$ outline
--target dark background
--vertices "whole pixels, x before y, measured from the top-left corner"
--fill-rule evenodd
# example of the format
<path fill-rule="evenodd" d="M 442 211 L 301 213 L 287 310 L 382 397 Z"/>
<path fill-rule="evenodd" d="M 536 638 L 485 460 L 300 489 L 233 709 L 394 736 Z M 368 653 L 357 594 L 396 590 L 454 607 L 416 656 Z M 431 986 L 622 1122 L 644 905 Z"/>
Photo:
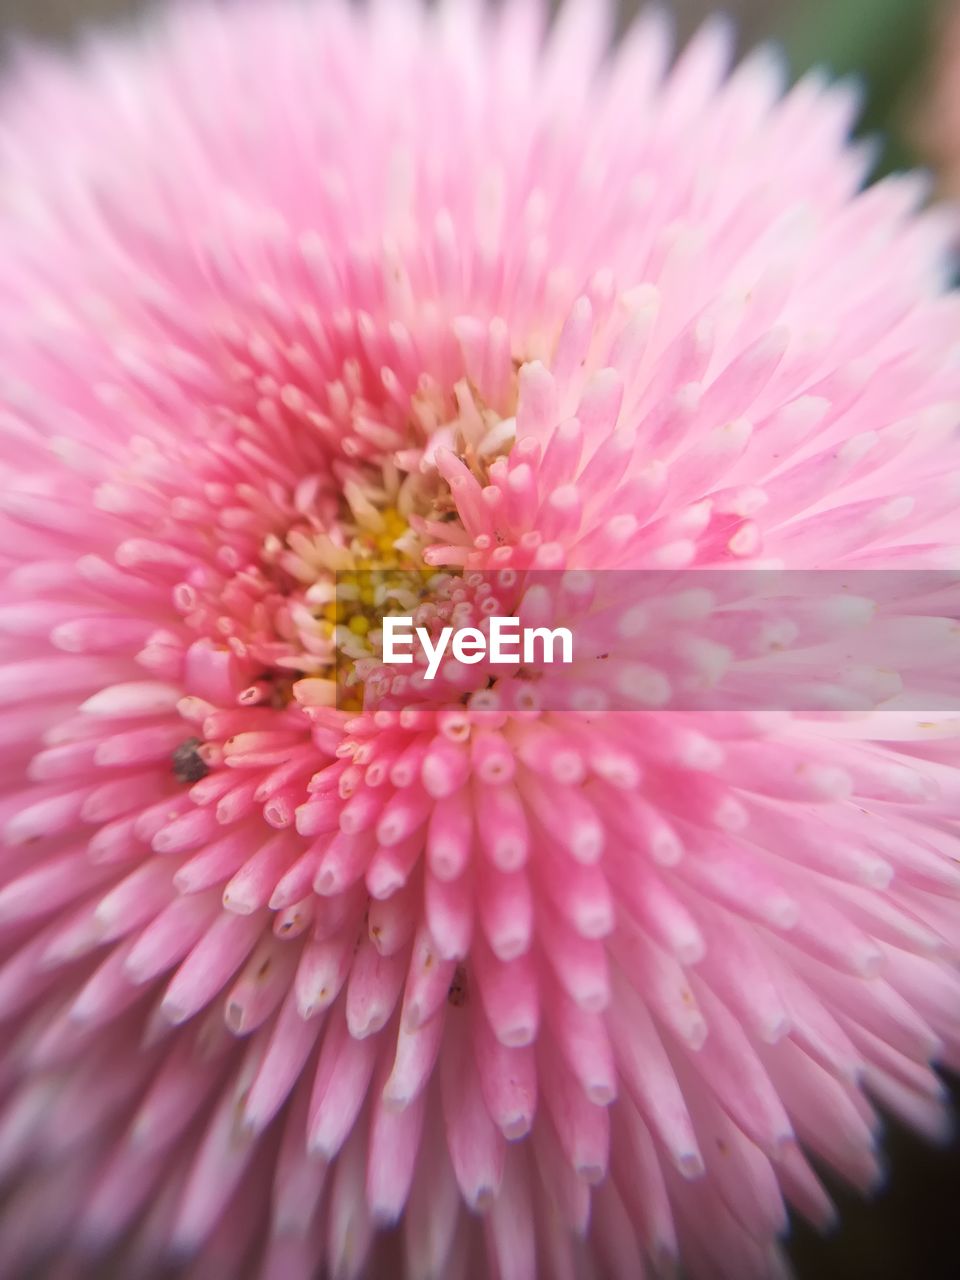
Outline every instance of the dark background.
<path fill-rule="evenodd" d="M 687 34 L 710 7 L 719 7 L 739 19 L 744 47 L 771 35 L 785 44 L 795 73 L 822 62 L 838 73 L 854 73 L 864 82 L 865 98 L 862 128 L 869 133 L 882 131 L 886 139 L 878 167 L 882 170 L 918 163 L 916 115 L 929 60 L 935 50 L 935 0 L 724 0 L 673 0 L 681 31 Z M 958 1280 L 960 1276 L 960 1142 L 938 1150 L 891 1123 L 884 1144 L 891 1173 L 885 1186 L 869 1204 L 831 1183 L 841 1211 L 842 1228 L 824 1239 L 798 1224 L 789 1245 L 798 1280 Z M 83 26 L 144 7 L 145 0 L 0 0 L 0 35 L 25 34 L 61 41 L 73 39 Z M 635 0 L 625 0 L 622 6 L 624 22 L 639 6 Z"/>

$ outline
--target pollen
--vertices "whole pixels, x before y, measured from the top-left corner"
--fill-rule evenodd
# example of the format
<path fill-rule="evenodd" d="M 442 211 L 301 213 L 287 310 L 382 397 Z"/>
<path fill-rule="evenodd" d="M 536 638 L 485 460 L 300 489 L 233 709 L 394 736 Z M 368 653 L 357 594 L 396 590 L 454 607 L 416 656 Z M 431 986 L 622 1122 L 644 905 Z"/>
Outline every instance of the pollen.
<path fill-rule="evenodd" d="M 425 484 L 419 475 L 399 482 L 395 476 L 371 474 L 361 479 L 356 476 L 346 485 L 335 532 L 296 530 L 289 534 L 280 561 L 301 584 L 313 575 L 303 600 L 310 603 L 309 615 L 297 614 L 300 628 L 309 632 L 317 663 L 301 675 L 331 683 L 331 697 L 342 710 L 362 709 L 364 688 L 357 663 L 379 658 L 383 616 L 394 612 L 407 613 L 428 598 L 438 571 L 425 566 L 419 529 L 444 501 L 445 483 L 438 475 Z"/>

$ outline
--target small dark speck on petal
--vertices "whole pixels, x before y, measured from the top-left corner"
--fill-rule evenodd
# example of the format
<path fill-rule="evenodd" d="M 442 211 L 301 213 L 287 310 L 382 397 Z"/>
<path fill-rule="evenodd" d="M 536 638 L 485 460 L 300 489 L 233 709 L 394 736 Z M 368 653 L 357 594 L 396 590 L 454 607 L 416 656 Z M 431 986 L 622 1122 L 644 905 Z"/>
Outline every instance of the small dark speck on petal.
<path fill-rule="evenodd" d="M 209 768 L 199 754 L 198 749 L 201 745 L 201 740 L 195 737 L 189 739 L 182 743 L 175 749 L 172 759 L 172 770 L 176 778 L 182 783 L 191 784 L 199 781 L 209 773 Z"/>

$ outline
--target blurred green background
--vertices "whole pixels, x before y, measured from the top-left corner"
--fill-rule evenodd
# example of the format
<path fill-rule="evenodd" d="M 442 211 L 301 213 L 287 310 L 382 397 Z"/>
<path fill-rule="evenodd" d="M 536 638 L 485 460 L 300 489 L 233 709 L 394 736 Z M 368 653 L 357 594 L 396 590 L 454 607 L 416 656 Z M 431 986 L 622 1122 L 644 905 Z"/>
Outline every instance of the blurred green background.
<path fill-rule="evenodd" d="M 855 74 L 862 82 L 865 93 L 861 132 L 883 135 L 877 173 L 918 163 L 916 117 L 936 39 L 935 15 L 941 0 L 725 0 L 674 0 L 680 34 L 687 35 L 707 11 L 719 7 L 738 19 L 742 48 L 772 36 L 784 45 L 795 75 L 814 65 L 825 65 L 837 74 Z M 823 1239 L 798 1224 L 790 1240 L 790 1251 L 798 1280 L 958 1280 L 960 1276 L 960 1233 L 957 1222 L 960 1205 L 960 1145 L 937 1149 L 891 1125 L 885 1143 L 891 1174 L 887 1184 L 870 1204 L 831 1183 L 841 1208 L 842 1229 Z M 47 38 L 68 39 L 86 22 L 108 19 L 140 6 L 141 0 L 0 0 L 0 34 L 27 32 Z M 625 0 L 620 11 L 624 24 L 640 6 L 639 0 Z"/>
<path fill-rule="evenodd" d="M 866 94 L 861 130 L 885 134 L 885 146 L 880 158 L 881 169 L 900 168 L 917 162 L 913 142 L 916 107 L 924 86 L 924 77 L 935 51 L 936 18 L 943 7 L 939 0 L 798 0 L 794 3 L 773 4 L 767 11 L 780 10 L 776 25 L 786 44 L 795 71 L 821 63 L 842 74 L 853 73 L 862 80 Z"/>

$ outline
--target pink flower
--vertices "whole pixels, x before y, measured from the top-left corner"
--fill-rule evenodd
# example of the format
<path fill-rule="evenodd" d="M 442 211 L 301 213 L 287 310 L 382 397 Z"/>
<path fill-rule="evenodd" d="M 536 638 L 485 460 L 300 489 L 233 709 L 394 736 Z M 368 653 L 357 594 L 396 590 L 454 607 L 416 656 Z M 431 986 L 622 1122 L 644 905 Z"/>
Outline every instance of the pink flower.
<path fill-rule="evenodd" d="M 672 67 L 660 16 L 642 18 L 611 57 L 605 5 L 571 0 L 543 47 L 541 5 L 449 3 L 429 19 L 412 0 L 356 11 L 346 4 L 187 5 L 140 35 L 87 44 L 79 67 L 31 57 L 6 86 L 0 147 L 2 414 L 2 873 L 0 893 L 0 1162 L 10 1189 L 0 1223 L 0 1275 L 48 1261 L 50 1275 L 152 1276 L 173 1258 L 192 1277 L 530 1277 L 637 1276 L 680 1260 L 695 1277 L 775 1278 L 787 1203 L 820 1225 L 832 1215 L 809 1155 L 864 1189 L 878 1178 L 875 1101 L 932 1136 L 943 1132 L 942 1090 L 929 1062 L 960 1059 L 957 695 L 919 715 L 883 662 L 803 666 L 805 649 L 875 611 L 869 599 L 740 615 L 707 593 L 658 594 L 622 635 L 656 637 L 608 686 L 628 704 L 554 705 L 518 672 L 465 691 L 383 671 L 376 638 L 384 609 L 483 608 L 486 590 L 522 591 L 538 570 L 956 569 L 959 375 L 946 220 L 914 212 L 922 187 L 898 177 L 858 195 L 866 160 L 845 142 L 852 97 L 809 78 L 782 98 L 778 66 L 761 52 L 727 76 L 728 33 L 710 23 Z M 916 611 L 930 658 L 956 672 L 954 612 Z M 708 704 L 749 670 L 771 709 Z M 588 578 L 556 578 L 571 599 Z"/>

